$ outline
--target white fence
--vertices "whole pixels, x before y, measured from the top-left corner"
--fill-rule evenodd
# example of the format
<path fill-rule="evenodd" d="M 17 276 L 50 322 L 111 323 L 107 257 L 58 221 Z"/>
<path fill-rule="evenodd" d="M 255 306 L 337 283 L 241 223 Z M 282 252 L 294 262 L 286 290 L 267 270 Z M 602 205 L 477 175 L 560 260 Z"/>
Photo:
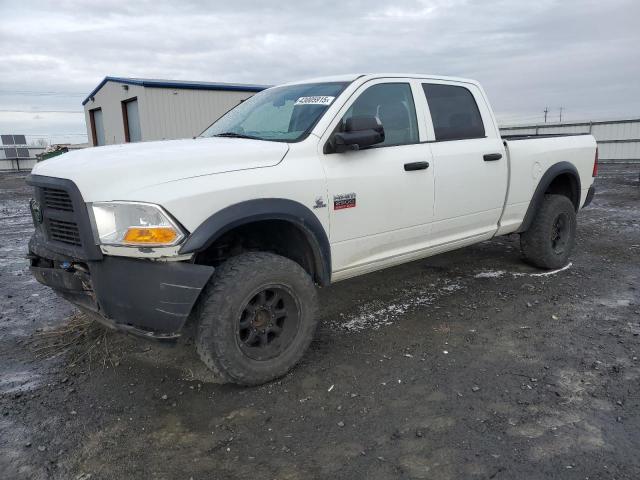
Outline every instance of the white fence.
<path fill-rule="evenodd" d="M 533 135 L 556 134 L 574 134 L 587 133 L 593 135 L 598 143 L 599 157 L 600 161 L 614 163 L 640 162 L 640 118 L 632 119 L 584 122 L 547 123 L 531 125 L 500 126 L 501 135 Z"/>
<path fill-rule="evenodd" d="M 619 120 L 582 122 L 548 123 L 529 125 L 516 125 L 499 127 L 502 135 L 533 135 L 556 134 L 593 134 L 598 144 L 600 161 L 614 163 L 640 162 L 640 118 Z M 15 156 L 13 152 L 5 151 L 8 147 L 0 148 L 0 171 L 30 171 L 36 163 L 35 154 L 45 150 L 41 147 L 23 147 L 29 151 L 29 158 L 10 158 Z"/>
<path fill-rule="evenodd" d="M 45 149 L 41 147 L 26 147 L 20 149 L 23 150 L 28 151 L 28 155 L 24 155 L 16 156 L 13 151 L 17 148 L 2 148 L 0 145 L 0 171 L 30 171 L 36 163 L 36 154 L 41 154 Z"/>

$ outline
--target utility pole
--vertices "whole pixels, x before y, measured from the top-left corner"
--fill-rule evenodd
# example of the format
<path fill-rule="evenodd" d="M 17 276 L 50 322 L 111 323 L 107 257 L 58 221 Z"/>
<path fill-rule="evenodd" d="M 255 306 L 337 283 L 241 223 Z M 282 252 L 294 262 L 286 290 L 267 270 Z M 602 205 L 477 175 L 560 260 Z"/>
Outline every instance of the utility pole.
<path fill-rule="evenodd" d="M 544 122 L 547 123 L 547 117 L 548 111 L 548 107 L 545 107 L 544 114 Z"/>
<path fill-rule="evenodd" d="M 562 122 L 562 117 L 563 107 L 560 107 L 559 112 L 559 122 Z"/>

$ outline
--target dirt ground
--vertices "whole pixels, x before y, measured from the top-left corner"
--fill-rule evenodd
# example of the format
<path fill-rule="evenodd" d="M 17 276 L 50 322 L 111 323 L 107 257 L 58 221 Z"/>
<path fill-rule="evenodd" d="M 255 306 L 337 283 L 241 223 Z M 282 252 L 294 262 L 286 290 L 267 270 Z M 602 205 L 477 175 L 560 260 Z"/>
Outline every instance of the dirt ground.
<path fill-rule="evenodd" d="M 281 380 L 254 389 L 215 384 L 197 361 L 188 338 L 173 347 L 109 333 L 90 325 L 66 303 L 30 277 L 24 255 L 32 227 L 26 204 L 31 193 L 19 175 L 0 175 L 0 479 L 361 479 L 640 479 L 640 204 L 639 165 L 601 166 L 594 203 L 579 215 L 578 244 L 569 268 L 546 275 L 522 263 L 517 236 L 494 239 L 472 247 L 340 283 L 321 291 L 322 325 L 303 363 Z"/>

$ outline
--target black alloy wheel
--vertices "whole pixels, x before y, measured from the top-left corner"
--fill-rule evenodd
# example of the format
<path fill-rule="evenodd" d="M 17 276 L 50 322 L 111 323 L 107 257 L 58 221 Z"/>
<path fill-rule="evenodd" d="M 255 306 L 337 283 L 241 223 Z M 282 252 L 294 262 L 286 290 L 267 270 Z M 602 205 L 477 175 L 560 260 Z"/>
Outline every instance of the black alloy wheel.
<path fill-rule="evenodd" d="M 300 316 L 300 309 L 295 297 L 285 285 L 269 285 L 260 288 L 259 291 L 251 293 L 241 312 L 238 324 L 238 339 L 240 348 L 249 357 L 255 360 L 266 360 L 276 357 L 286 350 L 298 331 Z"/>
<path fill-rule="evenodd" d="M 551 239 L 552 248 L 555 253 L 559 255 L 564 253 L 568 240 L 570 229 L 570 222 L 566 213 L 562 213 L 557 216 L 552 228 Z"/>

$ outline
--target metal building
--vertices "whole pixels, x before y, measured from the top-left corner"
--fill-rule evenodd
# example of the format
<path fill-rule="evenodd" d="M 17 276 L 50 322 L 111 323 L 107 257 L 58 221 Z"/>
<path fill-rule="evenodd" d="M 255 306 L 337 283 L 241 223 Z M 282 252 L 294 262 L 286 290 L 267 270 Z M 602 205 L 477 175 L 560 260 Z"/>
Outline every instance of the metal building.
<path fill-rule="evenodd" d="M 583 122 L 543 123 L 544 124 L 501 126 L 499 131 L 504 135 L 522 135 L 580 133 L 588 133 L 593 135 L 597 141 L 600 161 L 613 163 L 640 162 L 640 117 L 631 119 Z"/>
<path fill-rule="evenodd" d="M 25 135 L 3 134 L 0 137 L 2 145 L 0 147 L 0 171 L 15 171 L 30 170 L 36 164 L 36 155 L 44 152 L 44 147 L 37 147 L 27 144 Z"/>
<path fill-rule="evenodd" d="M 199 135 L 215 120 L 243 100 L 268 87 L 259 85 L 179 81 L 132 78 L 106 77 L 103 81 L 91 92 L 83 102 L 89 144 L 93 146 L 152 140 L 187 138 Z"/>

